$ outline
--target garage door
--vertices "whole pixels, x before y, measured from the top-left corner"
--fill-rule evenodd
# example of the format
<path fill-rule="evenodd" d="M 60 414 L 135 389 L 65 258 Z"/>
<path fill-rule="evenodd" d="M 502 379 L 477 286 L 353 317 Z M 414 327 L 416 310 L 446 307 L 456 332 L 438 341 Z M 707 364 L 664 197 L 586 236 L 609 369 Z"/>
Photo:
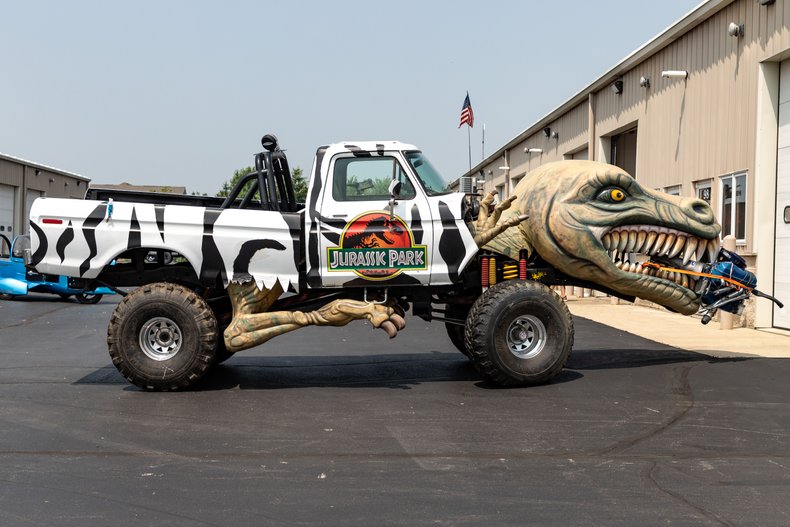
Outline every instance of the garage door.
<path fill-rule="evenodd" d="M 0 232 L 10 239 L 12 239 L 14 234 L 13 230 L 14 220 L 14 193 L 15 187 L 7 185 L 0 184 Z"/>
<path fill-rule="evenodd" d="M 777 165 L 776 228 L 774 274 L 775 278 L 773 295 L 786 303 L 784 310 L 774 306 L 773 326 L 781 328 L 790 329 L 790 61 L 784 61 L 781 66 L 780 89 L 779 123 Z"/>

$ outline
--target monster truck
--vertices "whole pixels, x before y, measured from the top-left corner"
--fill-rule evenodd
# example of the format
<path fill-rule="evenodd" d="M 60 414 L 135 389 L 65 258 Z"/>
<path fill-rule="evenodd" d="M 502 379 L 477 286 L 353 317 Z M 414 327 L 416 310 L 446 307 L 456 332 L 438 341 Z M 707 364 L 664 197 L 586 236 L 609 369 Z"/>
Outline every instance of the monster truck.
<path fill-rule="evenodd" d="M 255 170 L 238 182 L 226 198 L 89 190 L 85 200 L 38 198 L 30 212 L 32 246 L 27 260 L 38 272 L 67 275 L 89 287 L 134 288 L 119 304 L 110 318 L 107 341 L 112 362 L 129 381 L 147 390 L 176 390 L 194 385 L 210 368 L 233 354 L 307 325 L 341 326 L 363 318 L 392 337 L 405 327 L 404 313 L 444 323 L 451 339 L 485 377 L 501 385 L 523 385 L 547 382 L 563 369 L 573 344 L 573 322 L 565 305 L 549 286 L 556 284 L 589 287 L 629 300 L 639 296 L 684 314 L 723 309 L 737 310 L 753 289 L 753 278 L 733 256 L 719 252 L 719 227 L 709 206 L 704 201 L 673 197 L 640 186 L 618 167 L 581 160 L 544 165 L 521 181 L 513 195 L 494 206 L 494 196 L 453 192 L 417 147 L 399 142 L 346 142 L 318 148 L 304 205 L 295 200 L 287 159 L 273 135 L 263 137 L 264 151 L 255 155 Z"/>

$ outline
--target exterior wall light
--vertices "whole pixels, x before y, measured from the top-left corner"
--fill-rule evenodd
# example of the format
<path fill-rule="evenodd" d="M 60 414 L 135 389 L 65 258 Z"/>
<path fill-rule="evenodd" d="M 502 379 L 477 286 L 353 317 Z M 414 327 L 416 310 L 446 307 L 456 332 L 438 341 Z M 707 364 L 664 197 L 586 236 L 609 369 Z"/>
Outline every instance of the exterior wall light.
<path fill-rule="evenodd" d="M 543 150 L 540 148 L 525 148 L 524 151 L 525 153 L 530 154 L 542 154 Z"/>
<path fill-rule="evenodd" d="M 639 86 L 643 88 L 649 88 L 650 86 L 650 77 L 645 76 L 641 76 L 639 80 Z"/>
<path fill-rule="evenodd" d="M 549 127 L 545 127 L 544 129 L 543 127 L 543 132 L 546 138 L 549 138 L 551 135 L 551 128 Z"/>
<path fill-rule="evenodd" d="M 614 93 L 619 95 L 622 94 L 623 90 L 623 83 L 622 79 L 617 79 L 610 87 L 610 88 Z"/>
<path fill-rule="evenodd" d="M 738 38 L 744 35 L 744 24 L 737 24 L 733 22 L 728 24 L 727 33 L 730 36 Z"/>
<path fill-rule="evenodd" d="M 688 72 L 684 70 L 666 70 L 661 72 L 661 76 L 664 78 L 681 78 L 686 79 L 688 76 Z"/>

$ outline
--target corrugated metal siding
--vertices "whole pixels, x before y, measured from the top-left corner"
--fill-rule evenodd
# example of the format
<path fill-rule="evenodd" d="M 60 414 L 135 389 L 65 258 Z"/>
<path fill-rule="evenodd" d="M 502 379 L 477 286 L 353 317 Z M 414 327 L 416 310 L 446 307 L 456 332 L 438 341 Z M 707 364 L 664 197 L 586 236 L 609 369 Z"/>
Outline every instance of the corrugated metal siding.
<path fill-rule="evenodd" d="M 592 94 L 593 126 L 595 141 L 589 148 L 596 160 L 604 159 L 609 153 L 602 152 L 598 141 L 638 125 L 636 173 L 640 183 L 653 188 L 681 185 L 683 196 L 694 196 L 696 181 L 712 180 L 712 202 L 717 213 L 720 198 L 719 177 L 739 171 L 747 171 L 747 246 L 738 250 L 752 251 L 753 246 L 757 110 L 757 94 L 760 62 L 790 59 L 790 0 L 777 0 L 774 5 L 762 6 L 754 0 L 737 0 L 719 10 L 675 38 L 672 42 L 623 73 L 623 93 L 619 95 L 605 87 Z M 566 111 L 552 122 L 540 123 L 561 134 L 558 141 L 545 138 L 541 132 L 537 132 L 509 150 L 510 179 L 516 178 L 542 164 L 561 159 L 567 154 L 589 144 L 589 103 L 583 102 Z M 485 169 L 494 171 L 487 179 L 487 189 L 505 183 L 503 171 L 497 168 L 505 163 L 502 158 L 490 161 Z M 744 25 L 744 36 L 737 38 L 727 35 L 727 27 L 732 22 Z M 688 79 L 661 78 L 663 70 L 687 70 Z M 533 147 L 543 149 L 543 154 L 527 156 L 523 151 Z M 650 77 L 651 86 L 646 89 L 639 86 L 640 76 Z"/>

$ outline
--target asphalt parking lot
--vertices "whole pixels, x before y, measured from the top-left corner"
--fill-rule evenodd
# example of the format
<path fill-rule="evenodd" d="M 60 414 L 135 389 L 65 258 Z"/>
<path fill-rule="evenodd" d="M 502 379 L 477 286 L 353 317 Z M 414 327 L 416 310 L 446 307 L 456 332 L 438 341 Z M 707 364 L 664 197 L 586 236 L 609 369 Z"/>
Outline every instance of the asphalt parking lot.
<path fill-rule="evenodd" d="M 231 359 L 211 373 L 197 391 L 164 394 L 143 392 L 123 380 L 110 363 L 105 344 L 106 326 L 117 299 L 105 297 L 98 305 L 81 305 L 42 295 L 0 304 L 0 525 L 116 526 L 135 525 L 407 525 L 790 525 L 790 359 L 734 358 L 716 359 L 672 348 L 576 317 L 576 345 L 567 368 L 551 385 L 506 390 L 484 383 L 463 356 L 453 348 L 442 327 L 408 318 L 409 327 L 394 340 L 360 322 L 344 328 L 312 328 L 286 335 Z"/>

